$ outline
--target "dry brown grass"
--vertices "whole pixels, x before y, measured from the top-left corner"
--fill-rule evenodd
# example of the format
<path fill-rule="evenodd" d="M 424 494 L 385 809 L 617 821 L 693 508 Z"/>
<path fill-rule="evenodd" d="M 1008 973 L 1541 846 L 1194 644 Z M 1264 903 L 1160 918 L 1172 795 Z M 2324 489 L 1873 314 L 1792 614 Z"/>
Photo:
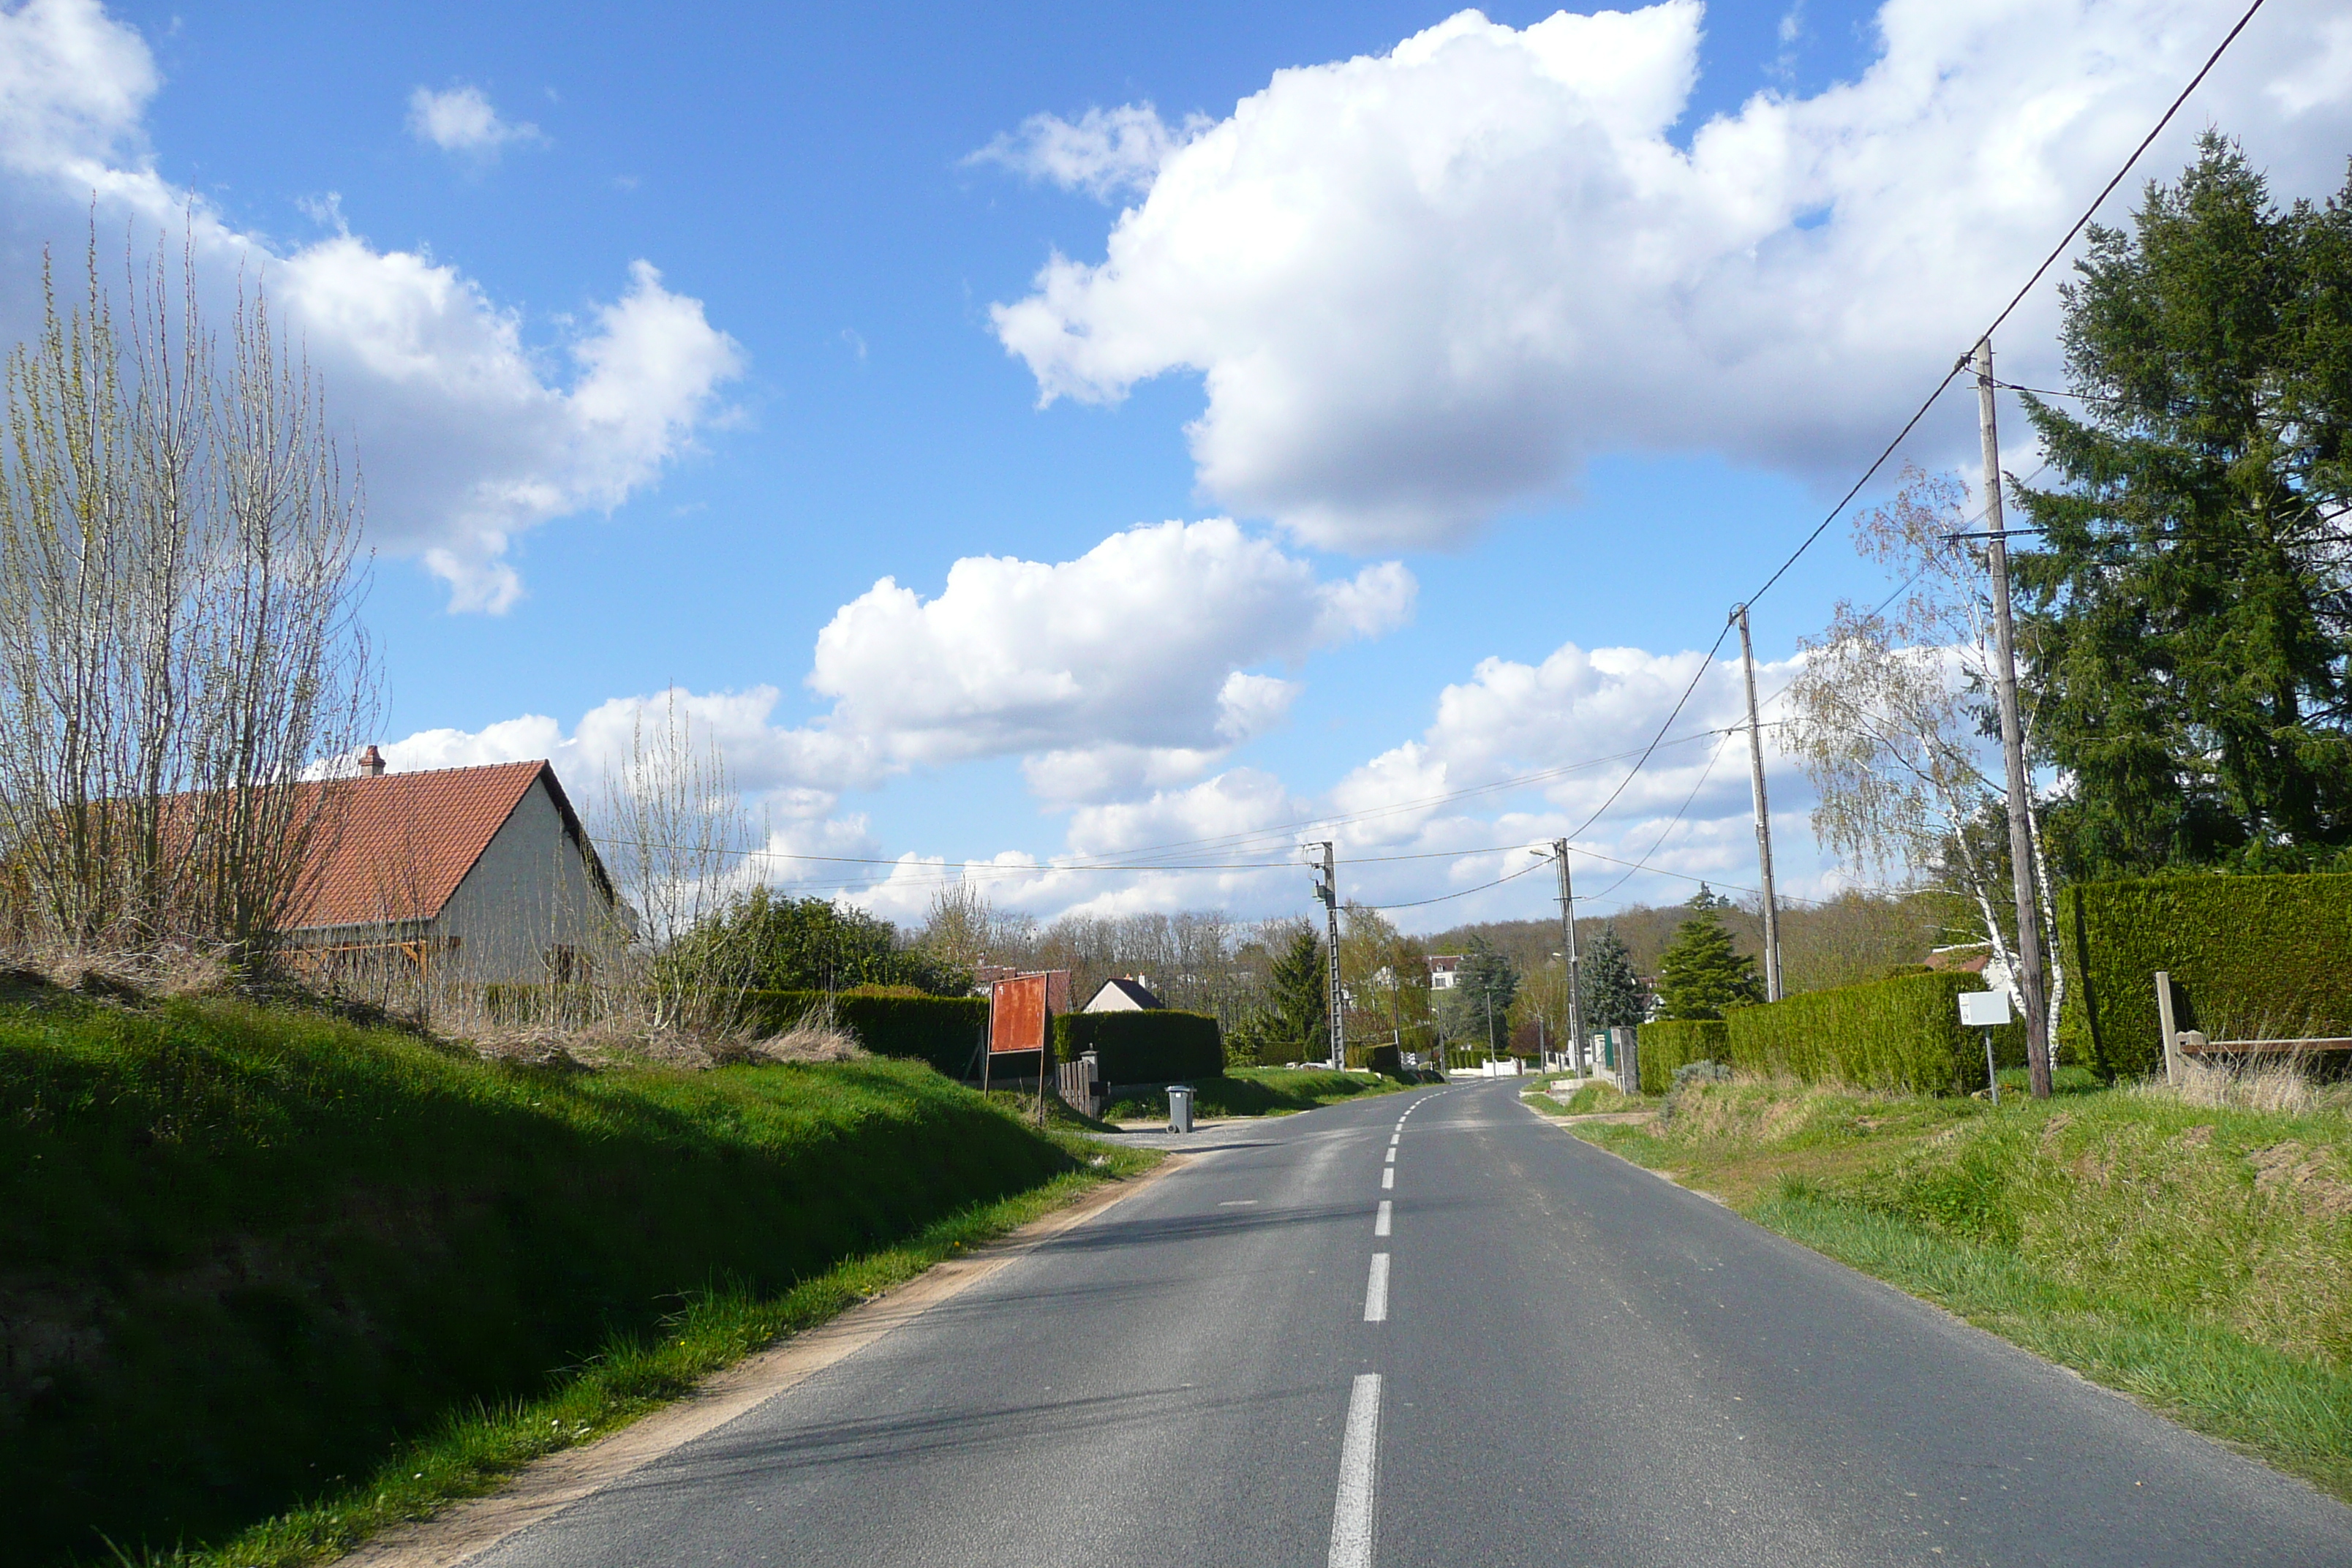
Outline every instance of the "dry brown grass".
<path fill-rule="evenodd" d="M 519 1019 L 512 1005 L 491 1007 L 488 988 L 478 984 L 408 984 L 373 988 L 384 994 L 354 995 L 299 976 L 258 988 L 274 998 L 306 994 L 329 1011 L 357 1007 L 373 1016 L 471 1050 L 486 1060 L 580 1073 L 649 1065 L 696 1070 L 762 1062 L 814 1064 L 864 1060 L 870 1055 L 824 1005 L 813 1010 L 782 1033 L 764 1037 L 722 1018 L 707 1025 L 656 1025 L 634 987 L 617 984 L 568 986 L 539 996 Z M 181 948 L 139 952 L 56 945 L 21 945 L 0 949 L 0 976 L 135 1005 L 155 1001 L 233 995 L 250 989 L 217 953 Z"/>
<path fill-rule="evenodd" d="M 37 942 L 0 949 L 0 969 L 31 981 L 91 994 L 134 999 L 225 995 L 236 989 L 236 974 L 215 952 L 178 946 L 149 951 L 125 951 Z"/>
<path fill-rule="evenodd" d="M 2304 1064 L 2291 1058 L 2247 1061 L 2243 1063 L 2182 1061 L 2182 1080 L 2175 1086 L 2157 1081 L 2133 1086 L 2127 1093 L 2174 1100 L 2183 1104 L 2298 1116 L 2329 1112 L 2352 1114 L 2352 1085 L 2315 1082 Z"/>

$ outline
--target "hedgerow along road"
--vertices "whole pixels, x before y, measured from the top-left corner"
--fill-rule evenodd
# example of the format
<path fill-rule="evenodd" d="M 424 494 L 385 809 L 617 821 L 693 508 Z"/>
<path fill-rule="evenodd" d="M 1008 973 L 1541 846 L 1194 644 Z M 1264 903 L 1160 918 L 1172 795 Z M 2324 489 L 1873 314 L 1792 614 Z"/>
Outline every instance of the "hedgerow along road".
<path fill-rule="evenodd" d="M 1381 1098 L 1195 1134 L 1198 1158 L 825 1371 L 473 1558 L 487 1568 L 712 1565 L 1496 1564 L 2352 1564 L 2352 1510 L 1576 1140 L 1518 1104 L 1517 1084 L 1500 1079 Z"/>

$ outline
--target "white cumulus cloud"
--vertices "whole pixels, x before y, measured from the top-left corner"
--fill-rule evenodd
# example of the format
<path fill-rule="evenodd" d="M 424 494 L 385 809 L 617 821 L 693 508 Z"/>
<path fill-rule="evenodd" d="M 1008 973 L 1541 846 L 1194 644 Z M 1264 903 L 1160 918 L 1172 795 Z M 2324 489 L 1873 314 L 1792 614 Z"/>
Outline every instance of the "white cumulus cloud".
<path fill-rule="evenodd" d="M 442 151 L 491 161 L 509 143 L 542 144 L 548 140 L 534 123 L 503 121 L 480 89 L 470 85 L 460 85 L 436 91 L 420 85 L 411 93 L 407 127 L 414 137 Z"/>
<path fill-rule="evenodd" d="M 1241 745 L 1282 722 L 1301 687 L 1258 666 L 1295 664 L 1325 647 L 1382 635 L 1410 618 L 1417 584 L 1397 563 L 1369 564 L 1349 578 L 1320 579 L 1310 564 L 1221 519 L 1139 527 L 1112 536 L 1076 560 L 1053 563 L 986 556 L 956 561 L 940 593 L 928 599 L 887 577 L 842 608 L 818 635 L 806 685 L 831 707 L 804 724 L 778 721 L 779 689 L 769 685 L 725 694 L 669 691 L 610 700 L 584 715 L 568 734 L 555 719 L 530 714 L 475 731 L 423 731 L 384 748 L 395 768 L 449 766 L 544 755 L 583 777 L 598 778 L 629 748 L 634 727 L 675 701 L 698 737 L 719 745 L 738 786 L 805 819 L 833 812 L 842 794 L 914 768 L 997 756 L 1021 756 L 1031 790 L 1050 805 L 1101 802 L 1197 781 Z"/>
<path fill-rule="evenodd" d="M 809 687 L 835 703 L 824 724 L 831 732 L 865 739 L 894 764 L 934 763 L 982 755 L 1033 755 L 1032 785 L 1064 799 L 1201 769 L 1202 763 L 1279 721 L 1295 693 L 1288 682 L 1251 667 L 1299 660 L 1317 648 L 1385 633 L 1411 616 L 1417 585 L 1401 564 L 1384 562 L 1339 581 L 1319 580 L 1311 565 L 1223 519 L 1139 527 L 1112 536 L 1076 560 L 1055 563 L 982 556 L 955 562 L 940 594 L 928 600 L 888 577 L 841 609 L 818 636 Z"/>
<path fill-rule="evenodd" d="M 140 244 L 192 242 L 203 287 L 224 305 L 240 277 L 268 289 L 275 317 L 322 376 L 329 411 L 367 484 L 369 542 L 388 554 L 419 559 L 448 583 L 453 609 L 503 611 L 522 590 L 509 552 L 517 535 L 555 518 L 621 503 L 687 451 L 718 406 L 719 390 L 742 369 L 740 346 L 709 323 L 700 301 L 669 289 L 651 264 L 636 261 L 619 297 L 590 307 L 552 360 L 525 339 L 524 322 L 452 264 L 415 251 L 380 249 L 346 231 L 294 247 L 234 227 L 196 195 L 164 179 L 154 167 L 143 118 L 160 81 L 143 40 L 92 0 L 32 0 L 0 13 L 0 335 L 21 339 L 37 319 L 40 252 L 49 247 L 70 263 L 87 241 L 94 208 L 101 235 L 134 231 Z"/>
<path fill-rule="evenodd" d="M 1109 109 L 1090 108 L 1074 121 L 1049 114 L 1033 115 L 1016 132 L 998 136 L 966 162 L 996 163 L 1037 180 L 1107 201 L 1123 194 L 1147 192 L 1161 166 L 1173 153 L 1210 126 L 1207 117 L 1195 114 L 1178 126 L 1170 127 L 1149 102 Z"/>
<path fill-rule="evenodd" d="M 2236 0 L 1889 0 L 1876 16 L 1883 51 L 1857 78 L 1805 98 L 1768 91 L 1697 127 L 1685 123 L 1705 21 L 1698 0 L 1668 0 L 1636 11 L 1559 15 L 1517 30 L 1466 10 L 1377 56 L 1282 71 L 1212 127 L 1150 131 L 1147 106 L 1024 131 L 1006 160 L 1071 184 L 1150 184 L 1113 224 L 1100 261 L 1053 256 L 1028 297 L 993 307 L 996 334 L 1033 371 L 1043 399 L 1118 400 L 1139 381 L 1179 370 L 1202 375 L 1207 406 L 1189 432 L 1202 484 L 1240 512 L 1274 518 L 1308 542 L 1366 551 L 1458 542 L 1503 507 L 1558 491 L 1599 451 L 1707 449 L 1816 479 L 1873 452 L 2072 221 L 2236 17 Z M 2142 169 L 2168 177 L 2205 122 L 2240 135 L 2288 194 L 2333 191 L 2352 132 L 2352 36 L 2321 5 L 2262 15 Z M 2053 374 L 2053 304 L 2046 288 L 2009 329 L 2024 374 Z"/>
<path fill-rule="evenodd" d="M 1420 732 L 1371 756 L 1318 792 L 1297 788 L 1259 765 L 1216 766 L 1225 751 L 1126 742 L 1028 753 L 1029 780 L 1043 799 L 1069 804 L 1061 850 L 1046 855 L 976 844 L 890 847 L 841 797 L 908 766 L 891 734 L 840 724 L 840 713 L 796 727 L 776 722 L 774 687 L 733 693 L 659 692 L 601 703 L 567 732 L 553 719 L 529 715 L 476 731 L 426 731 L 383 748 L 395 769 L 547 756 L 585 799 L 628 749 L 635 725 L 658 726 L 674 700 L 698 744 L 717 742 L 737 784 L 772 820 L 767 875 L 778 882 L 835 889 L 895 918 L 918 918 L 941 881 L 970 874 L 1003 907 L 1050 915 L 1218 907 L 1245 917 L 1307 908 L 1304 856 L 1315 839 L 1338 843 L 1344 895 L 1391 909 L 1407 930 L 1432 930 L 1475 919 L 1522 918 L 1546 910 L 1551 874 L 1527 852 L 1565 836 L 1575 845 L 1578 896 L 1596 913 L 1636 900 L 1678 902 L 1703 879 L 1723 890 L 1752 888 L 1757 872 L 1738 665 L 1696 650 L 1669 653 L 1563 645 L 1538 663 L 1489 658 L 1442 690 Z M 1793 659 L 1759 665 L 1780 886 L 1790 896 L 1823 896 L 1853 880 L 1813 843 L 1807 818 L 1814 799 L 1801 771 L 1777 746 L 1775 698 L 1797 671 Z M 1692 694 L 1662 745 L 1637 774 L 1633 766 L 1687 689 Z M 1108 872 L 1087 868 L 1106 858 L 1138 858 L 1150 868 Z M 792 857 L 866 857 L 872 868 Z M 1074 696 L 1071 722 L 1091 710 Z M 1224 696 L 1205 676 L 1192 684 Z"/>

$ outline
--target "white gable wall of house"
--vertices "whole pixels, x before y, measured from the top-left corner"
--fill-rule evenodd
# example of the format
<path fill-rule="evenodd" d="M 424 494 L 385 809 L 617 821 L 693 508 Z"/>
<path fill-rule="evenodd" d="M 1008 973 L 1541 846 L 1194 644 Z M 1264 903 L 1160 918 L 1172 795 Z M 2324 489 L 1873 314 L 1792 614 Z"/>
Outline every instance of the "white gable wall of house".
<path fill-rule="evenodd" d="M 529 789 L 449 899 L 433 926 L 445 978 L 515 983 L 584 979 L 609 967 L 625 941 L 617 912 L 598 885 L 580 842 L 566 831 L 562 814 L 541 779 Z"/>
<path fill-rule="evenodd" d="M 1157 1000 L 1148 990 L 1148 981 L 1139 978 L 1130 982 L 1122 977 L 1106 981 L 1082 1010 L 1090 1013 L 1149 1010 L 1157 1005 Z"/>

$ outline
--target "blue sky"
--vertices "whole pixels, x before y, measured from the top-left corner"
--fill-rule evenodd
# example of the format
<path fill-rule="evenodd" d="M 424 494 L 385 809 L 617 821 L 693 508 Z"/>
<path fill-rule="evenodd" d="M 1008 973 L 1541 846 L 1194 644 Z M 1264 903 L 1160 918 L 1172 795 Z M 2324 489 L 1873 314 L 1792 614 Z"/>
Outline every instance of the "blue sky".
<path fill-rule="evenodd" d="M 1400 903 L 1491 880 L 1507 847 L 1574 828 L 1622 772 L 1429 809 L 1397 804 L 1622 750 L 1648 737 L 1721 626 L 1991 314 L 2234 17 L 2235 5 L 2156 0 L 2034 6 L 1669 5 L 1595 23 L 1506 5 L 1453 25 L 1444 5 L 891 7 L 175 6 L 37 0 L 0 11 L 26 67 L 0 79 L 0 205 L 15 258 L 102 208 L 200 214 L 209 258 L 251 256 L 285 288 L 382 507 L 370 619 L 387 672 L 383 735 L 400 766 L 547 753 L 590 780 L 631 700 L 679 688 L 773 823 L 780 880 L 883 875 L 781 856 L 917 857 L 872 901 L 904 918 L 961 861 L 1045 860 L 1233 833 L 1277 861 L 1288 822 L 1354 814 L 1339 836 L 1368 861 L 1352 885 Z M 2332 188 L 2352 124 L 2352 35 L 2316 0 L 2276 0 L 2146 172 L 2169 174 L 2208 119 L 2241 135 L 2288 192 Z M 1661 867 L 1740 885 L 1753 879 L 1745 771 L 1733 751 L 1699 784 L 1710 742 L 1662 758 L 1578 844 L 1635 860 L 1687 797 Z M 1223 905 L 1253 917 L 1303 905 L 1296 874 L 988 875 L 999 899 L 1033 910 Z M 1769 685 L 1839 595 L 1877 594 L 1838 529 L 1756 611 Z M 1789 882 L 1818 894 L 1840 876 L 1805 833 L 1803 779 L 1775 759 Z M 1541 910 L 1540 877 L 1402 913 L 1414 927 Z M 1930 468 L 1966 462 L 1972 411 L 1954 400 L 1906 454 Z M 2054 375 L 2047 291 L 2019 318 L 2011 364 Z M 1132 526 L 1231 517 L 1234 529 L 1106 545 Z M 1731 682 L 1706 678 L 1685 729 L 1728 723 Z M 1689 883 L 1644 874 L 1618 897 L 1677 898 Z M 1004 565 L 947 593 L 955 563 L 984 556 Z"/>

